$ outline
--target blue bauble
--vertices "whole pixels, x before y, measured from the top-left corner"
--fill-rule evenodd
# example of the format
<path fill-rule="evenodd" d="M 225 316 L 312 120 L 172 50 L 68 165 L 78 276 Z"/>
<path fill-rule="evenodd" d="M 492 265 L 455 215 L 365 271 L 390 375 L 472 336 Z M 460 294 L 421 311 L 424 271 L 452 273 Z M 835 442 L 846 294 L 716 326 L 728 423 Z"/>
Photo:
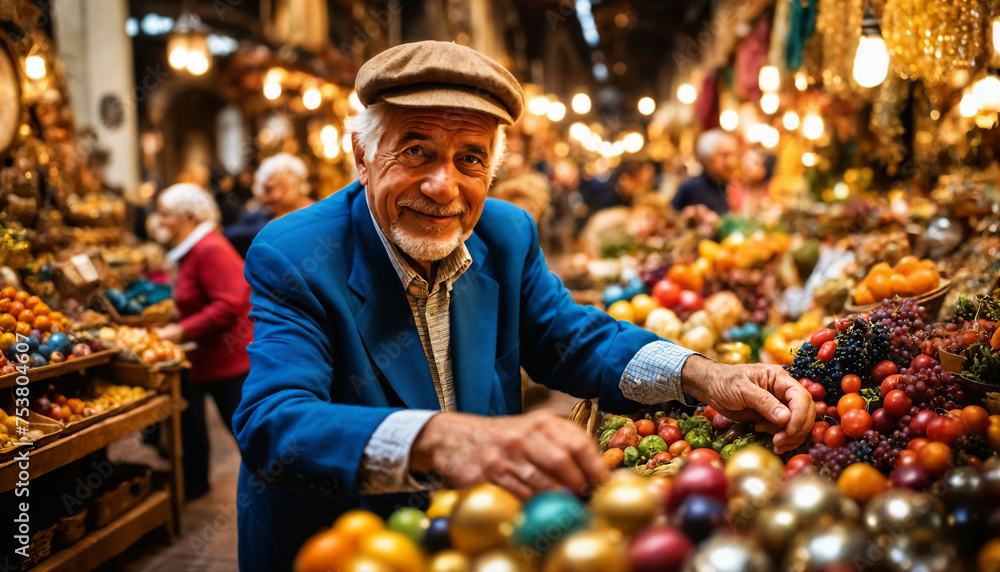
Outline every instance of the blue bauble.
<path fill-rule="evenodd" d="M 37 352 L 47 359 L 49 359 L 53 350 L 46 344 L 39 345 L 38 352 Z"/>
<path fill-rule="evenodd" d="M 450 518 L 436 518 L 431 520 L 424 537 L 424 545 L 430 555 L 450 548 L 451 544 L 449 535 L 450 523 Z"/>
<path fill-rule="evenodd" d="M 514 520 L 515 528 L 512 539 L 515 545 L 532 549 L 540 553 L 544 553 L 555 544 L 569 534 L 588 527 L 590 516 L 584 504 L 574 496 L 565 492 L 549 491 L 535 496 L 525 503 L 521 511 Z"/>
<path fill-rule="evenodd" d="M 70 348 L 70 341 L 66 334 L 59 332 L 52 334 L 48 340 L 48 344 L 52 351 L 58 351 L 65 354 L 69 353 Z"/>
<path fill-rule="evenodd" d="M 606 287 L 604 291 L 604 302 L 606 306 L 609 306 L 615 302 L 626 298 L 626 294 L 624 288 L 617 284 L 611 284 Z"/>
<path fill-rule="evenodd" d="M 639 294 L 644 293 L 644 282 L 637 276 L 633 276 L 628 282 L 625 291 L 625 297 L 630 299 Z"/>
<path fill-rule="evenodd" d="M 754 340 L 760 337 L 761 332 L 759 326 L 752 322 L 748 322 L 742 325 L 742 332 L 741 341 Z"/>
<path fill-rule="evenodd" d="M 689 497 L 682 502 L 675 515 L 675 526 L 686 533 L 695 545 L 710 536 L 726 522 L 726 505 L 713 498 L 699 495 Z"/>
<path fill-rule="evenodd" d="M 37 353 L 31 354 L 31 363 L 33 367 L 39 367 L 43 366 L 48 365 L 48 360 L 44 357 Z"/>
<path fill-rule="evenodd" d="M 34 353 L 38 352 L 40 344 L 39 339 L 32 335 L 26 338 L 26 342 L 29 348 L 28 353 Z"/>

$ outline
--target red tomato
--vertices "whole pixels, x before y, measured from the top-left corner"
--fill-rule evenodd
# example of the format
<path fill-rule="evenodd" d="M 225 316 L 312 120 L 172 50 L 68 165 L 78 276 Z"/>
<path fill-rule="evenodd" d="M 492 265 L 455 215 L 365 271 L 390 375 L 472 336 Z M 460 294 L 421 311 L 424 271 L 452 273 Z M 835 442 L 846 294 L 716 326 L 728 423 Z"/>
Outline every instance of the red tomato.
<path fill-rule="evenodd" d="M 837 405 L 837 409 L 842 419 L 848 410 L 855 409 L 866 410 L 866 401 L 857 393 L 847 393 L 841 397 Z"/>
<path fill-rule="evenodd" d="M 844 332 L 848 330 L 851 324 L 851 320 L 848 318 L 843 318 L 835 321 L 834 328 L 839 332 Z"/>
<path fill-rule="evenodd" d="M 964 428 L 958 419 L 943 416 L 939 416 L 928 423 L 926 432 L 928 438 L 932 441 L 942 443 L 950 447 L 958 438 L 962 436 Z"/>
<path fill-rule="evenodd" d="M 657 419 L 655 423 L 658 432 L 665 425 L 673 426 L 679 429 L 679 421 L 675 419 L 668 416 L 664 416 Z"/>
<path fill-rule="evenodd" d="M 836 406 L 829 406 L 826 411 L 826 416 L 831 418 L 839 422 L 840 416 L 839 411 Z"/>
<path fill-rule="evenodd" d="M 903 450 L 900 454 L 895 463 L 896 467 L 918 464 L 918 460 L 919 456 L 917 451 L 909 450 Z"/>
<path fill-rule="evenodd" d="M 884 403 L 884 407 L 887 413 L 892 416 L 897 418 L 906 414 L 912 406 L 912 401 L 903 390 L 898 389 L 894 389 L 885 396 Z"/>
<path fill-rule="evenodd" d="M 679 440 L 670 445 L 668 449 L 668 452 L 675 457 L 686 457 L 691 451 L 691 447 L 689 443 L 683 440 Z"/>
<path fill-rule="evenodd" d="M 640 419 L 635 422 L 636 430 L 639 435 L 643 437 L 647 436 L 652 435 L 656 432 L 655 424 L 651 420 L 645 419 Z"/>
<path fill-rule="evenodd" d="M 799 382 L 803 387 L 807 388 L 814 382 L 810 379 L 806 378 L 803 378 L 799 380 Z"/>
<path fill-rule="evenodd" d="M 937 415 L 934 411 L 928 410 L 921 410 L 913 417 L 910 423 L 910 429 L 919 436 L 924 436 L 926 433 L 927 427 L 931 420 L 935 419 Z"/>
<path fill-rule="evenodd" d="M 841 425 L 846 436 L 853 438 L 861 437 L 867 431 L 872 428 L 872 416 L 862 409 L 850 409 L 843 414 L 841 421 Z"/>
<path fill-rule="evenodd" d="M 931 368 L 939 364 L 936 360 L 924 354 L 919 354 L 911 360 L 910 366 L 912 369 L 919 370 Z"/>
<path fill-rule="evenodd" d="M 820 401 L 814 403 L 817 418 L 823 417 L 827 414 L 828 408 L 827 403 Z"/>
<path fill-rule="evenodd" d="M 822 384 L 818 383 L 810 383 L 806 388 L 809 392 L 815 401 L 820 401 L 824 399 L 826 391 Z"/>
<path fill-rule="evenodd" d="M 669 280 L 664 279 L 656 283 L 652 290 L 652 297 L 656 299 L 664 308 L 673 308 L 679 303 L 681 288 Z"/>
<path fill-rule="evenodd" d="M 859 313 L 861 314 L 857 314 L 857 317 L 865 321 L 870 321 L 870 315 L 866 313 Z"/>
<path fill-rule="evenodd" d="M 824 436 L 826 432 L 830 427 L 829 423 L 822 421 L 815 422 L 811 431 L 811 440 L 815 443 L 819 444 L 824 442 Z"/>
<path fill-rule="evenodd" d="M 704 299 L 699 293 L 688 290 L 682 290 L 680 294 L 679 305 L 682 312 L 694 312 L 700 310 L 704 307 Z"/>
<path fill-rule="evenodd" d="M 930 442 L 928 439 L 922 437 L 918 437 L 911 440 L 907 445 L 906 450 L 914 451 L 915 452 L 919 452 L 923 447 Z"/>
<path fill-rule="evenodd" d="M 812 457 L 807 454 L 799 454 L 790 458 L 785 467 L 786 474 L 790 471 L 796 475 L 802 471 L 806 467 L 814 465 Z"/>
<path fill-rule="evenodd" d="M 699 448 L 690 452 L 687 457 L 687 462 L 690 463 L 702 462 L 709 463 L 721 459 L 720 454 L 709 448 Z"/>
<path fill-rule="evenodd" d="M 970 433 L 980 435 L 986 432 L 990 424 L 989 413 L 985 408 L 975 405 L 971 405 L 966 407 L 962 410 L 961 417 L 967 424 Z"/>
<path fill-rule="evenodd" d="M 861 387 L 861 379 L 857 375 L 849 374 L 843 377 L 841 381 L 841 388 L 846 393 L 856 393 L 860 391 Z"/>
<path fill-rule="evenodd" d="M 836 332 L 833 329 L 825 328 L 820 330 L 819 330 L 812 335 L 809 340 L 810 344 L 816 347 L 820 347 L 826 342 L 834 340 Z"/>
<path fill-rule="evenodd" d="M 706 405 L 705 409 L 703 410 L 702 415 L 703 415 L 710 420 L 714 419 L 714 418 L 717 413 L 715 409 L 710 406 Z"/>
<path fill-rule="evenodd" d="M 831 426 L 826 432 L 824 436 L 824 444 L 830 448 L 838 448 L 846 446 L 847 441 L 843 429 L 839 426 Z"/>
<path fill-rule="evenodd" d="M 937 442 L 931 442 L 924 446 L 918 454 L 918 462 L 922 467 L 935 476 L 940 476 L 952 465 L 952 452 L 950 448 L 943 443 Z"/>
<path fill-rule="evenodd" d="M 898 368 L 894 362 L 888 360 L 884 360 L 876 364 L 871 371 L 872 378 L 876 381 L 881 382 L 889 376 L 896 374 L 898 370 Z"/>
<path fill-rule="evenodd" d="M 821 346 L 817 356 L 821 361 L 826 362 L 830 362 L 833 358 L 836 352 L 837 346 L 837 341 L 828 341 Z"/>
<path fill-rule="evenodd" d="M 683 434 L 679 428 L 671 425 L 666 424 L 661 427 L 657 433 L 665 442 L 669 446 L 683 438 Z"/>
<path fill-rule="evenodd" d="M 888 393 L 897 387 L 899 378 L 901 377 L 901 374 L 892 374 L 883 379 L 881 383 L 880 390 L 880 396 L 884 398 Z"/>

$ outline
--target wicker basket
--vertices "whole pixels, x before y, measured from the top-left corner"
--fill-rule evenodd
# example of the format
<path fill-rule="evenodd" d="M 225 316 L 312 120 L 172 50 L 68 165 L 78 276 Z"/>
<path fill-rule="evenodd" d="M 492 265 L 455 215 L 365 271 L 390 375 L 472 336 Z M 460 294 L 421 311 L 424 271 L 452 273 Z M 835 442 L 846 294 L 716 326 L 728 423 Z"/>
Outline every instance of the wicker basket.
<path fill-rule="evenodd" d="M 579 402 L 574 407 L 568 419 L 582 428 L 590 435 L 594 436 L 597 429 L 604 418 L 599 411 L 592 399 L 584 399 Z M 668 463 L 659 465 L 649 470 L 645 465 L 635 467 L 630 470 L 641 476 L 673 476 L 678 473 L 683 462 L 681 458 L 675 458 Z M 641 414 L 646 414 L 644 409 Z"/>
<path fill-rule="evenodd" d="M 924 311 L 922 317 L 925 321 L 934 321 L 939 314 L 946 296 L 952 285 L 952 281 L 948 279 L 942 279 L 938 287 L 933 290 L 913 299 L 920 305 L 924 307 Z M 881 306 L 881 302 L 864 305 L 857 305 L 849 300 L 844 307 L 845 313 L 870 313 Z"/>
<path fill-rule="evenodd" d="M 148 466 L 134 465 L 124 465 L 118 468 L 118 473 L 114 478 L 118 485 L 113 484 L 96 498 L 91 511 L 91 526 L 95 529 L 102 528 L 144 500 L 150 494 L 152 470 Z"/>
<path fill-rule="evenodd" d="M 55 537 L 55 544 L 61 547 L 67 547 L 75 543 L 86 534 L 86 523 L 88 512 L 85 507 L 79 512 L 72 516 L 57 518 L 56 522 Z"/>
<path fill-rule="evenodd" d="M 36 531 L 31 537 L 27 548 L 29 557 L 25 559 L 15 555 L 13 561 L 17 566 L 17 570 L 21 571 L 31 569 L 51 555 L 53 538 L 57 526 L 53 524 L 47 528 Z"/>

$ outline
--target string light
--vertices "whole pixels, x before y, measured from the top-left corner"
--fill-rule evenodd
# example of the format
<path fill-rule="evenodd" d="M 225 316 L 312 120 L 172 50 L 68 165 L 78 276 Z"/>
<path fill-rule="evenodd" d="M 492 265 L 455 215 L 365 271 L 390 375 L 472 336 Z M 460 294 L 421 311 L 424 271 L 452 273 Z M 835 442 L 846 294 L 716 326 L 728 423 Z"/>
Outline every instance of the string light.
<path fill-rule="evenodd" d="M 547 113 L 546 114 L 549 120 L 555 122 L 561 121 L 566 116 L 566 106 L 559 102 L 553 102 L 548 105 Z"/>
<path fill-rule="evenodd" d="M 578 93 L 572 98 L 571 104 L 573 111 L 578 114 L 587 114 L 591 109 L 591 101 L 588 95 L 582 93 Z"/>
<path fill-rule="evenodd" d="M 967 92 L 962 98 L 959 104 L 959 112 L 962 117 L 970 118 L 976 115 L 979 107 L 978 103 L 972 93 Z"/>
<path fill-rule="evenodd" d="M 571 125 L 569 129 L 569 133 L 572 138 L 578 141 L 583 142 L 586 138 L 590 136 L 591 132 L 589 128 L 583 123 L 576 122 Z"/>
<path fill-rule="evenodd" d="M 804 152 L 801 158 L 802 164 L 810 168 L 816 164 L 816 157 L 813 153 L 809 152 Z"/>
<path fill-rule="evenodd" d="M 974 84 L 972 88 L 972 94 L 979 108 L 986 110 L 996 111 L 1000 111 L 1000 79 L 992 75 L 988 75 Z"/>
<path fill-rule="evenodd" d="M 677 94 L 679 101 L 684 104 L 693 104 L 697 98 L 697 91 L 694 86 L 685 83 L 678 87 Z"/>
<path fill-rule="evenodd" d="M 535 115 L 541 116 L 546 114 L 549 104 L 549 100 L 543 96 L 538 96 L 529 101 L 528 106 L 528 111 Z"/>
<path fill-rule="evenodd" d="M 198 76 L 202 75 L 207 72 L 210 66 L 210 63 L 208 58 L 204 52 L 197 50 L 192 50 L 187 53 L 186 64 L 187 71 L 193 75 Z"/>
<path fill-rule="evenodd" d="M 265 97 L 270 100 L 273 100 L 279 97 L 282 91 L 281 85 L 276 81 L 269 81 L 264 84 L 263 91 Z"/>
<path fill-rule="evenodd" d="M 739 126 L 739 116 L 735 110 L 725 110 L 720 115 L 720 126 L 727 131 L 733 131 Z"/>
<path fill-rule="evenodd" d="M 762 92 L 769 93 L 776 92 L 780 86 L 780 73 L 776 66 L 763 66 L 759 72 L 758 85 Z"/>
<path fill-rule="evenodd" d="M 304 107 L 309 110 L 315 110 L 322 104 L 322 95 L 318 88 L 310 88 L 305 91 L 302 96 L 302 102 Z"/>
<path fill-rule="evenodd" d="M 785 128 L 790 131 L 794 130 L 798 128 L 800 124 L 800 119 L 798 115 L 795 111 L 787 111 L 782 118 L 782 123 Z"/>
<path fill-rule="evenodd" d="M 640 133 L 632 132 L 625 136 L 624 141 L 623 139 L 624 150 L 630 153 L 635 153 L 641 150 L 644 144 L 644 138 Z"/>
<path fill-rule="evenodd" d="M 642 97 L 638 102 L 638 109 L 640 113 L 647 116 L 652 114 L 656 108 L 656 103 L 652 98 L 648 97 Z"/>
<path fill-rule="evenodd" d="M 45 61 L 41 56 L 33 55 L 27 57 L 25 61 L 25 72 L 28 77 L 32 79 L 37 80 L 44 78 L 46 74 L 46 68 Z"/>
<path fill-rule="evenodd" d="M 332 125 L 326 125 L 321 130 L 320 135 L 320 139 L 324 146 L 337 145 L 340 137 L 337 129 Z"/>
<path fill-rule="evenodd" d="M 780 97 L 775 93 L 766 93 L 761 97 L 760 104 L 762 111 L 767 114 L 770 115 L 774 114 L 777 110 L 780 104 Z"/>
<path fill-rule="evenodd" d="M 804 71 L 800 71 L 795 74 L 795 86 L 798 91 L 805 91 L 808 87 L 808 79 Z"/>
<path fill-rule="evenodd" d="M 866 88 L 870 88 L 880 85 L 887 77 L 889 62 L 889 55 L 883 39 L 879 36 L 861 36 L 853 66 L 853 76 L 858 85 Z"/>
<path fill-rule="evenodd" d="M 804 119 L 802 123 L 802 130 L 803 134 L 807 139 L 814 140 L 818 139 L 823 135 L 824 129 L 824 124 L 821 118 L 817 114 L 809 113 Z"/>

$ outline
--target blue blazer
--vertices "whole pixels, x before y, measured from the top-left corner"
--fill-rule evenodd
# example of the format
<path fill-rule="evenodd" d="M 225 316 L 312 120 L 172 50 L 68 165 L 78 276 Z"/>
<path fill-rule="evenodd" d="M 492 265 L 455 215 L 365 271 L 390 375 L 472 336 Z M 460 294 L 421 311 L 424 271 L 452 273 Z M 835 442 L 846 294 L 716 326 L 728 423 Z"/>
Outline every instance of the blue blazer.
<path fill-rule="evenodd" d="M 423 495 L 357 496 L 358 469 L 364 447 L 380 422 L 399 408 L 439 409 L 428 365 L 402 285 L 375 230 L 363 187 L 357 182 L 324 200 L 270 223 L 258 234 L 247 254 L 244 274 L 252 289 L 254 340 L 249 349 L 251 367 L 233 423 L 243 458 L 239 480 L 238 506 L 240 567 L 244 570 L 286 570 L 307 536 L 332 523 L 341 512 L 359 506 L 385 513 L 400 505 L 421 505 Z M 451 295 L 451 332 L 454 380 L 459 410 L 483 416 L 521 413 L 520 366 L 537 382 L 582 398 L 599 398 L 603 409 L 629 411 L 640 406 L 622 396 L 618 383 L 627 364 L 640 348 L 658 337 L 596 309 L 577 305 L 557 276 L 549 271 L 538 243 L 537 227 L 525 210 L 488 198 L 479 222 L 466 244 L 473 262 L 455 283 Z"/>

